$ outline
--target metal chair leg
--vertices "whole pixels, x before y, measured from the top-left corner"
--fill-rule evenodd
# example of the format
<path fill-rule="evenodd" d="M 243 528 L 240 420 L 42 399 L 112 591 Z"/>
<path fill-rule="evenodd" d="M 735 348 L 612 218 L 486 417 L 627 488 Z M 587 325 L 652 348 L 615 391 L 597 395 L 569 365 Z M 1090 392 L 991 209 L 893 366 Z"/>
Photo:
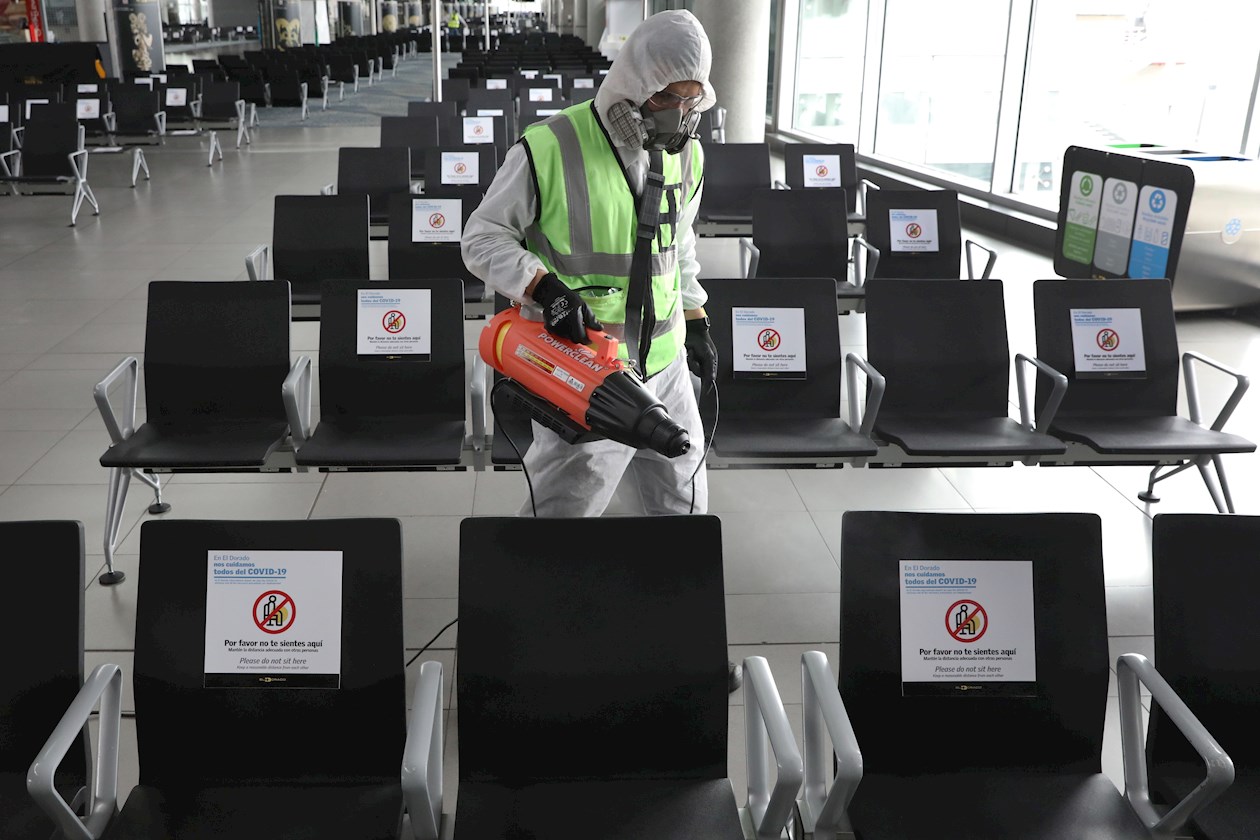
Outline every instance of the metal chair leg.
<path fill-rule="evenodd" d="M 114 556 L 132 472 L 130 468 L 112 467 L 110 471 L 107 493 L 107 504 L 103 545 L 106 562 L 106 572 L 100 576 L 99 581 L 102 585 L 115 585 L 125 579 L 125 573 L 114 568 Z"/>
<path fill-rule="evenodd" d="M 162 501 L 162 491 L 160 479 L 157 476 L 146 473 L 141 470 L 133 469 L 132 474 L 153 489 L 155 496 L 155 502 L 148 507 L 148 513 L 156 515 L 169 512 L 171 505 Z"/>

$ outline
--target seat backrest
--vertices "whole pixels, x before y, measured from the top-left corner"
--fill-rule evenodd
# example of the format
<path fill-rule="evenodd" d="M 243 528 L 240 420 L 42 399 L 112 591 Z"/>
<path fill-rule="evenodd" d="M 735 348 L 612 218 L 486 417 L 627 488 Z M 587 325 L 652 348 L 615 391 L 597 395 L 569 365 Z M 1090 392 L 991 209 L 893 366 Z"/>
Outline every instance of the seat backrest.
<path fill-rule="evenodd" d="M 755 279 L 705 279 L 704 284 L 709 297 L 705 307 L 711 322 L 711 332 L 721 360 L 718 382 L 723 417 L 808 418 L 840 417 L 842 358 L 836 307 L 836 281 L 830 277 L 778 277 L 772 282 Z M 766 331 L 773 332 L 773 343 L 762 337 Z"/>
<path fill-rule="evenodd" d="M 117 86 L 110 91 L 112 105 L 116 119 L 117 133 L 127 135 L 144 135 L 158 131 L 155 116 L 160 109 L 160 93 L 134 84 Z"/>
<path fill-rule="evenodd" d="M 239 82 L 233 81 L 206 82 L 203 88 L 202 114 L 205 119 L 228 120 L 237 119 L 239 115 L 236 109 L 236 102 L 241 99 Z"/>
<path fill-rule="evenodd" d="M 1260 707 L 1260 671 L 1254 665 L 1260 644 L 1260 623 L 1255 620 L 1260 589 L 1260 567 L 1254 562 L 1260 541 L 1260 516 L 1219 514 L 1157 514 L 1153 520 L 1152 536 L 1155 666 L 1233 760 L 1240 774 L 1260 771 L 1260 732 L 1254 723 Z M 1198 768 L 1203 762 L 1158 704 L 1152 702 L 1147 744 L 1152 765 L 1186 761 Z"/>
<path fill-rule="evenodd" d="M 423 157 L 425 149 L 438 143 L 437 117 L 433 115 L 422 115 L 418 116 L 381 116 L 380 133 L 380 147 L 411 147 L 415 156 Z"/>
<path fill-rule="evenodd" d="M 764 188 L 752 191 L 752 215 L 753 241 L 761 252 L 756 277 L 787 277 L 820 276 L 846 280 L 848 273 L 848 233 L 847 210 L 844 190 L 779 190 Z"/>
<path fill-rule="evenodd" d="M 474 186 L 433 186 L 429 187 L 422 196 L 391 195 L 388 228 L 388 275 L 391 280 L 413 280 L 446 277 L 458 277 L 468 286 L 480 287 L 483 281 L 470 273 L 464 263 L 458 236 L 452 241 L 441 241 L 435 232 L 416 237 L 416 218 L 421 215 L 431 216 L 434 211 L 432 205 L 439 203 L 445 206 L 443 215 L 449 217 L 452 206 L 447 201 L 459 201 L 461 233 L 483 197 L 481 188 Z M 444 225 L 449 230 L 449 218 Z"/>
<path fill-rule="evenodd" d="M 409 193 L 411 182 L 411 151 L 408 146 L 384 147 L 340 147 L 338 154 L 337 192 L 341 195 L 363 194 L 369 198 L 369 212 L 373 220 L 383 220 L 388 214 L 388 195 L 395 193 Z"/>
<path fill-rule="evenodd" d="M 550 519 L 482 517 L 464 519 L 460 534 L 457 691 L 460 718 L 459 781 L 527 782 L 571 779 L 726 778 L 727 770 L 726 630 L 720 520 L 714 515 Z M 685 560 L 661 546 L 689 546 Z M 557 539 L 580 550 L 556 551 Z"/>
<path fill-rule="evenodd" d="M 881 251 L 876 271 L 876 277 L 891 277 L 933 279 L 957 279 L 961 277 L 962 240 L 958 193 L 953 190 L 900 190 L 880 189 L 867 192 L 866 239 Z"/>
<path fill-rule="evenodd" d="M 33 599 L 30 609 L 19 609 L 16 604 L 0 612 L 0 629 L 7 638 L 21 641 L 11 646 L 5 665 L 5 677 L 0 682 L 0 774 L 25 774 L 80 688 L 84 677 L 84 527 L 79 521 L 51 520 L 0 522 L 0 542 L 8 591 Z M 87 742 L 85 729 L 84 750 L 71 750 L 58 773 L 58 782 L 85 779 Z M 51 619 L 40 622 L 37 632 L 32 625 L 34 615 Z"/>
<path fill-rule="evenodd" d="M 1057 417 L 1124 417 L 1171 416 L 1176 414 L 1179 376 L 1179 354 L 1170 281 L 1165 279 L 1049 280 L 1035 280 L 1033 294 L 1037 357 L 1070 378 Z M 1080 351 L 1094 357 L 1117 351 L 1125 353 L 1134 348 L 1133 330 L 1120 325 L 1131 320 L 1134 313 L 1119 313 L 1115 310 L 1139 310 L 1144 355 L 1144 378 L 1130 378 L 1132 373 L 1109 375 L 1095 370 L 1077 371 L 1076 342 L 1081 343 Z M 1039 412 L 1049 395 L 1049 386 L 1044 377 L 1037 377 L 1036 406 Z M 1118 338 L 1104 352 L 1089 346 L 1089 340 L 1101 341 L 1104 327 Z M 1111 323 L 1091 328 L 1090 319 L 1099 316 L 1114 318 Z M 1088 362 L 1091 369 L 1107 363 L 1104 359 Z M 1073 311 L 1081 323 L 1074 328 Z"/>
<path fill-rule="evenodd" d="M 463 346 L 463 283 L 456 277 L 406 281 L 325 280 L 321 288 L 320 367 L 321 416 L 389 418 L 426 417 L 447 420 L 465 417 L 465 362 Z M 359 347 L 360 317 L 363 311 L 377 312 L 380 318 L 396 311 L 403 313 L 403 328 L 428 337 L 429 353 L 388 354 Z"/>
<path fill-rule="evenodd" d="M 438 102 L 424 101 L 408 101 L 407 106 L 407 116 L 448 116 L 453 118 L 459 114 L 456 103 L 450 99 Z"/>
<path fill-rule="evenodd" d="M 785 143 L 783 149 L 785 182 L 791 189 L 834 188 L 838 187 L 846 190 L 849 212 L 855 212 L 859 180 L 857 174 L 855 145 L 848 143 Z"/>
<path fill-rule="evenodd" d="M 492 144 L 444 144 L 426 149 L 424 153 L 424 170 L 426 174 L 426 194 L 433 189 L 446 186 L 473 185 L 485 190 L 493 180 L 498 166 L 497 148 Z M 476 171 L 471 171 L 475 159 Z"/>
<path fill-rule="evenodd" d="M 1009 351 L 1003 288 L 1001 280 L 970 281 L 909 280 L 882 277 L 869 283 L 866 294 L 867 360 L 886 377 L 886 387 L 879 416 L 942 416 L 1003 417 L 1009 414 Z"/>
<path fill-rule="evenodd" d="M 210 281 L 151 281 L 148 290 L 144 367 L 148 422 L 194 425 L 215 421 L 285 419 L 280 389 L 289 369 L 290 329 L 289 283 L 274 281 L 224 284 Z"/>
<path fill-rule="evenodd" d="M 448 78 L 442 81 L 442 100 L 455 103 L 457 110 L 463 110 L 464 106 L 468 99 L 471 89 L 471 83 L 469 79 L 453 78 Z"/>
<path fill-rule="evenodd" d="M 977 771 L 1038 770 L 1083 773 L 1100 773 L 1109 670 L 1100 519 L 1095 513 L 924 513 L 850 510 L 842 516 L 840 570 L 840 651 L 838 684 L 862 752 L 864 774 L 906 774 Z M 976 676 L 993 670 L 1010 681 Z M 961 675 L 935 668 L 963 668 Z"/>
<path fill-rule="evenodd" d="M 367 194 L 360 193 L 343 195 L 276 195 L 274 205 L 272 259 L 274 277 L 293 283 L 295 293 L 317 293 L 320 281 L 331 278 L 363 279 L 369 277 L 370 214 Z M 312 231 L 319 231 L 319 236 L 312 236 Z"/>
<path fill-rule="evenodd" d="M 491 89 L 477 88 L 471 90 L 465 103 L 465 112 L 470 115 L 476 115 L 476 110 L 480 108 L 485 109 L 501 109 L 506 113 L 514 108 L 512 93 L 506 89 Z"/>
<path fill-rule="evenodd" d="M 702 217 L 721 215 L 752 217 L 752 193 L 758 189 L 771 187 L 770 151 L 767 143 L 709 143 L 703 143 L 704 155 L 704 189 L 700 212 Z"/>
<path fill-rule="evenodd" d="M 402 625 L 401 525 L 396 519 L 348 519 L 259 521 L 150 521 L 141 529 L 140 556 L 153 558 L 137 588 L 134 684 L 140 783 L 171 791 L 194 791 L 206 786 L 397 783 L 405 736 L 405 702 Z M 274 617 L 262 614 L 271 593 L 290 602 L 277 604 L 283 629 L 263 629 Z M 235 573 L 267 571 L 238 580 Z M 307 658 L 309 671 L 292 661 Z M 279 719 L 286 734 L 276 741 Z M 244 659 L 272 659 L 255 666 Z M 253 657 L 265 645 L 271 655 Z M 231 576 L 232 585 L 214 582 Z"/>
<path fill-rule="evenodd" d="M 499 160 L 505 159 L 509 145 L 515 138 L 509 138 L 506 117 L 491 116 L 487 117 L 467 116 L 459 116 L 452 118 L 439 118 L 440 143 L 445 145 L 480 144 L 490 144 L 496 149 Z"/>
<path fill-rule="evenodd" d="M 79 140 L 80 128 L 75 112 L 75 105 L 53 105 L 37 107 L 34 117 L 26 123 L 22 148 L 22 175 L 34 177 L 66 177 L 74 175 L 75 169 L 68 156 L 80 148 Z"/>

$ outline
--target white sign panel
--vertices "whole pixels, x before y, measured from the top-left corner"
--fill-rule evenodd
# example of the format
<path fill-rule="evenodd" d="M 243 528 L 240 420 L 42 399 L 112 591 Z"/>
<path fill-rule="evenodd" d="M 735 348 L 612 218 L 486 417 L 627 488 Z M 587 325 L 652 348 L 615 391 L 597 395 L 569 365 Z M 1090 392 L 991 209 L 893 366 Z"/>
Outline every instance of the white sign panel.
<path fill-rule="evenodd" d="M 25 116 L 27 120 L 31 119 L 33 106 L 44 104 L 48 104 L 49 100 L 47 99 L 30 99 L 26 101 Z"/>
<path fill-rule="evenodd" d="M 492 79 L 485 79 L 485 89 L 490 90 L 503 89 L 507 89 L 507 79 Z"/>
<path fill-rule="evenodd" d="M 187 96 L 188 92 L 186 88 L 168 88 L 165 93 L 165 106 L 182 107 L 187 105 Z"/>
<path fill-rule="evenodd" d="M 903 690 L 909 692 L 951 693 L 964 687 L 980 690 L 987 684 L 1036 683 L 1032 561 L 1000 560 L 950 560 L 928 561 L 908 559 L 899 561 L 900 573 L 901 654 Z"/>
<path fill-rule="evenodd" d="M 479 184 L 479 155 L 475 153 L 459 152 L 441 152 L 441 183 L 445 185 L 450 184 Z"/>
<path fill-rule="evenodd" d="M 98 90 L 98 85 L 94 83 L 82 83 L 77 85 L 76 90 L 79 93 L 96 93 Z"/>
<path fill-rule="evenodd" d="M 463 139 L 465 144 L 494 143 L 494 126 L 493 117 L 478 117 L 464 117 L 463 122 Z"/>
<path fill-rule="evenodd" d="M 100 116 L 100 99 L 78 99 L 76 102 L 76 114 L 78 119 L 98 119 Z"/>
<path fill-rule="evenodd" d="M 505 116 L 503 109 L 487 109 L 479 108 L 475 116 L 490 117 L 498 116 L 501 117 Z"/>
<path fill-rule="evenodd" d="M 535 102 L 549 102 L 553 101 L 553 88 L 528 88 L 528 101 Z"/>
<path fill-rule="evenodd" d="M 536 110 L 536 114 L 541 117 L 545 117 L 552 116 L 559 113 L 561 109 L 554 109 L 556 108 L 546 109 L 541 108 Z"/>
<path fill-rule="evenodd" d="M 1166 277 L 1172 242 L 1172 236 L 1178 197 L 1174 190 L 1148 185 L 1142 187 L 1139 196 L 1129 260 L 1129 276 L 1133 278 L 1159 278 Z"/>
<path fill-rule="evenodd" d="M 841 187 L 840 159 L 839 155 L 803 155 L 803 183 L 806 188 L 823 187 Z"/>
<path fill-rule="evenodd" d="M 6 104 L 0 104 L 0 123 L 9 122 L 9 106 Z"/>
<path fill-rule="evenodd" d="M 523 69 L 519 71 L 522 77 L 528 79 L 536 79 L 539 75 L 539 71 L 531 69 Z"/>
<path fill-rule="evenodd" d="M 204 675 L 205 687 L 226 687 L 339 688 L 341 671 L 342 551 L 235 550 L 225 549 L 208 551 Z"/>
<path fill-rule="evenodd" d="M 358 299 L 357 354 L 362 355 L 430 355 L 432 334 L 431 301 L 431 289 L 396 289 L 380 291 L 361 288 Z"/>
<path fill-rule="evenodd" d="M 939 252 L 939 245 L 937 213 L 936 209 L 904 210 L 894 209 L 889 211 L 891 248 L 895 252 Z"/>
<path fill-rule="evenodd" d="M 1113 309 L 1070 309 L 1075 372 L 1078 378 L 1144 378 L 1146 371 L 1141 310 L 1136 308 L 1117 308 Z"/>
<path fill-rule="evenodd" d="M 733 374 L 738 377 L 769 377 L 803 379 L 807 375 L 804 310 L 800 308 L 750 308 L 732 307 Z"/>
<path fill-rule="evenodd" d="M 412 243 L 459 242 L 462 234 L 462 199 L 413 199 L 412 220 Z"/>
<path fill-rule="evenodd" d="M 1124 275 L 1127 269 L 1135 211 L 1137 206 L 1139 189 L 1137 183 L 1117 178 L 1106 178 L 1102 189 L 1095 247 L 1093 259 L 1095 266 L 1107 272 L 1118 275 Z"/>
<path fill-rule="evenodd" d="M 576 89 L 593 89 L 595 86 L 593 78 L 573 78 L 572 87 Z"/>

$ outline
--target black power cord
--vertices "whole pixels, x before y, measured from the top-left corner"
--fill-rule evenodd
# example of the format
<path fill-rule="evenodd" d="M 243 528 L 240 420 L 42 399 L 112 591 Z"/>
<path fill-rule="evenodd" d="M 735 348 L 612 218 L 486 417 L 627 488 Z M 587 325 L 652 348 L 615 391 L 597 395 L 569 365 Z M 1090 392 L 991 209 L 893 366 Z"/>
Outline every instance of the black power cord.
<path fill-rule="evenodd" d="M 449 622 L 435 634 L 433 638 L 422 647 L 406 662 L 404 667 L 408 667 L 413 663 L 448 629 L 458 622 L 458 617 Z"/>

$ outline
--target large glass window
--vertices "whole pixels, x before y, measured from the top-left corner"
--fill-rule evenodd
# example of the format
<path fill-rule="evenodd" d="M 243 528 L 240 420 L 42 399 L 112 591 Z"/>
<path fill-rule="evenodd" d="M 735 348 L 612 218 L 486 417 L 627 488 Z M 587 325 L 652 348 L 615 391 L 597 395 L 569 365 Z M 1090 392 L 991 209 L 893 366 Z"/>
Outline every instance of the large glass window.
<path fill-rule="evenodd" d="M 943 3 L 938 0 L 887 0 L 875 143 L 875 154 L 943 171 L 987 189 L 991 179 L 1009 15 L 1009 0 L 970 0 L 967 4 Z"/>
<path fill-rule="evenodd" d="M 1014 173 L 1014 191 L 1030 201 L 1057 207 L 1061 163 L 1066 146 L 1148 143 L 1215 154 L 1236 154 L 1242 150 L 1244 125 L 1257 67 L 1260 4 L 1221 0 L 1076 0 L 1070 3 L 1038 3 L 1035 12 Z"/>
<path fill-rule="evenodd" d="M 861 106 L 861 92 L 866 33 L 867 3 L 863 0 L 800 0 L 797 59 L 792 127 L 841 142 L 856 142 Z"/>

